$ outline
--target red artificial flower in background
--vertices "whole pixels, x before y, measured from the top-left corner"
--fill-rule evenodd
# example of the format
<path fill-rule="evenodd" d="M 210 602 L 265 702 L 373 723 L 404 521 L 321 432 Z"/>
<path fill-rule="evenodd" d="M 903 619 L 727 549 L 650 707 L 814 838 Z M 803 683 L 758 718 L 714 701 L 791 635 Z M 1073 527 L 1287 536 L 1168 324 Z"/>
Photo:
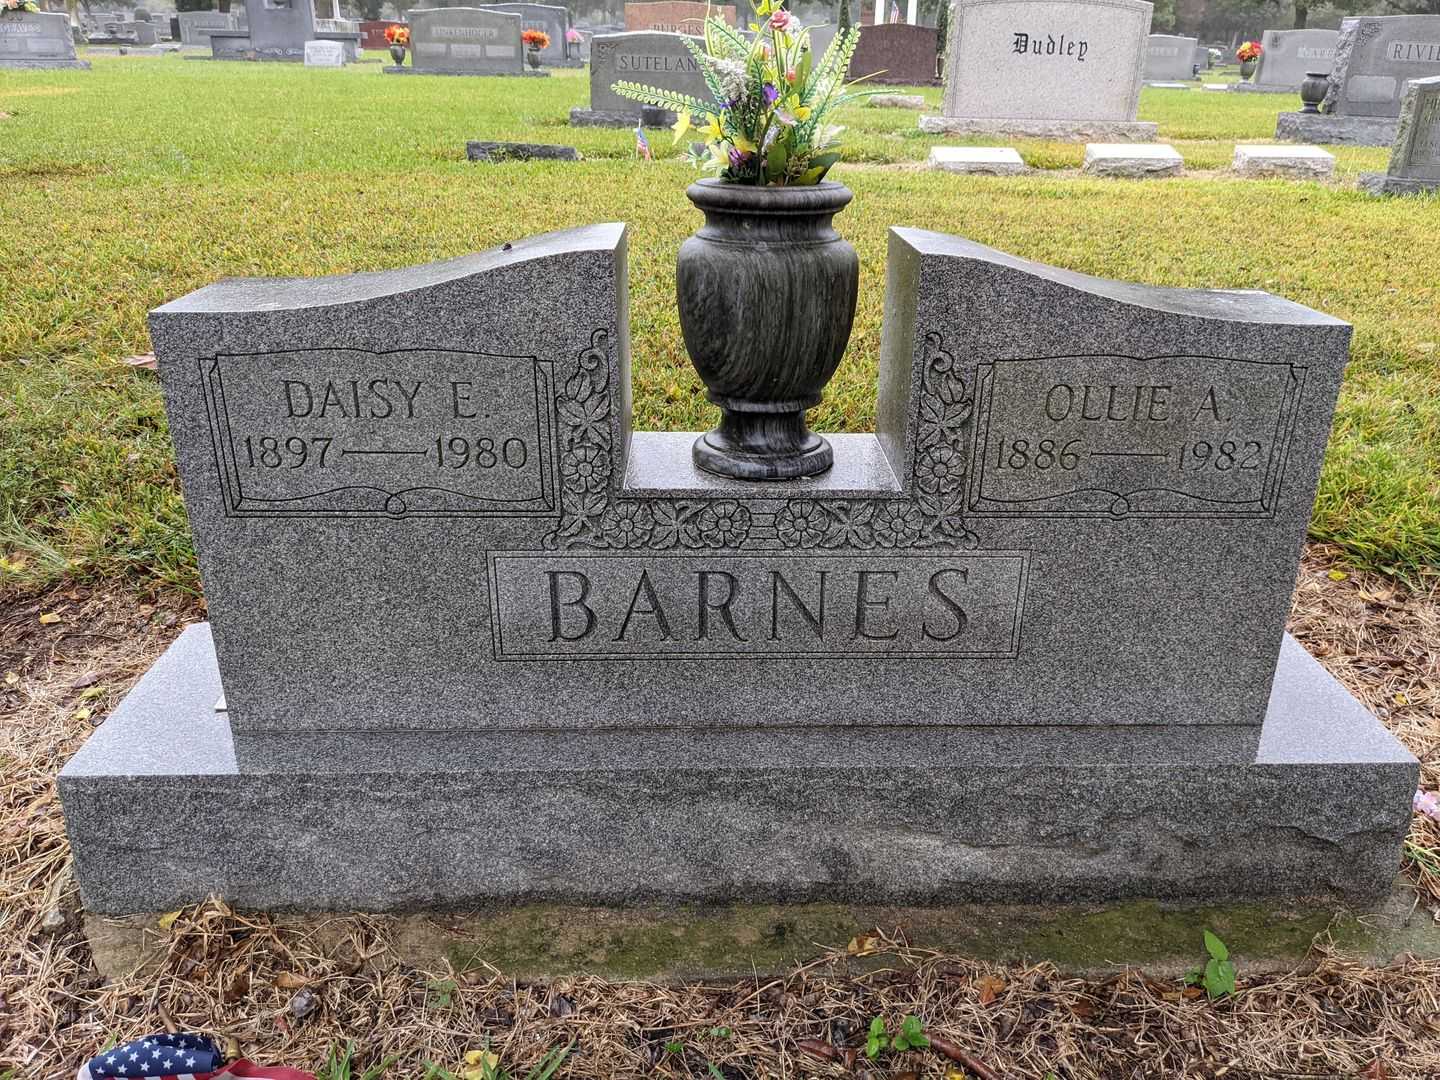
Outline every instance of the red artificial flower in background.
<path fill-rule="evenodd" d="M 522 32 L 522 41 L 528 46 L 535 49 L 543 50 L 549 47 L 550 43 L 549 35 L 541 30 L 526 30 Z"/>
<path fill-rule="evenodd" d="M 1242 62 L 1246 62 L 1258 59 L 1263 54 L 1263 49 L 1260 43 L 1256 41 L 1247 41 L 1240 46 L 1236 53 L 1236 58 Z"/>
<path fill-rule="evenodd" d="M 410 30 L 407 26 L 399 25 L 390 25 L 385 30 L 384 35 L 387 42 L 392 45 L 408 46 L 410 40 Z"/>

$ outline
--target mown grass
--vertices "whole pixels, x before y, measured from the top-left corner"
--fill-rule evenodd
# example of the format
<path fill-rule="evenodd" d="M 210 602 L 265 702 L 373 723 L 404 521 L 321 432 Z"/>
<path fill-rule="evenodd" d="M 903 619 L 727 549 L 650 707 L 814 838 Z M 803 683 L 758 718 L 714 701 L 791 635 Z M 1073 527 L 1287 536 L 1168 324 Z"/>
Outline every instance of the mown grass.
<path fill-rule="evenodd" d="M 682 192 L 691 175 L 663 131 L 650 134 L 659 162 L 635 162 L 632 132 L 567 127 L 568 108 L 588 98 L 582 72 L 538 80 L 385 78 L 374 63 L 330 72 L 292 66 L 95 57 L 93 72 L 0 73 L 0 221 L 9 257 L 0 261 L 0 550 L 9 580 L 36 586 L 66 573 L 195 587 L 197 580 L 156 380 L 120 362 L 147 349 L 146 310 L 225 275 L 316 275 L 401 266 L 485 248 L 525 235 L 604 219 L 629 222 L 637 427 L 695 429 L 713 420 L 684 352 L 673 305 L 673 258 L 698 219 Z M 919 168 L 935 138 L 920 135 L 912 112 L 855 107 L 846 116 L 853 150 L 837 174 L 858 196 L 839 222 L 862 256 L 862 294 L 851 351 L 815 420 L 820 429 L 862 430 L 872 423 L 887 227 L 899 224 L 951 231 L 1026 257 L 1104 276 L 1169 285 L 1264 288 L 1354 322 L 1355 355 L 1340 405 L 1312 529 L 1359 563 L 1409 573 L 1440 565 L 1440 205 L 1435 199 L 1373 201 L 1344 182 L 1358 170 L 1384 168 L 1386 150 L 1342 149 L 1337 184 L 1241 181 L 1221 174 L 1237 140 L 1266 141 L 1289 98 L 1149 89 L 1140 109 L 1185 156 L 1194 176 L 1161 182 L 1097 181 L 1076 175 L 1081 146 L 1020 143 L 1036 172 L 1021 178 L 960 178 Z M 569 142 L 588 156 L 581 165 L 471 166 L 462 159 L 467 138 Z"/>

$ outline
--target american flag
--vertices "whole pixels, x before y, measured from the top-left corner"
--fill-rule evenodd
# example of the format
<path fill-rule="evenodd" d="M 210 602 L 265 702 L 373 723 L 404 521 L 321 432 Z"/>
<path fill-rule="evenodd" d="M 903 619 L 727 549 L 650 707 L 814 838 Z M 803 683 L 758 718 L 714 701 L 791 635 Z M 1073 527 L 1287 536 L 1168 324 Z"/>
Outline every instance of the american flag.
<path fill-rule="evenodd" d="M 76 1080 L 132 1080 L 137 1077 L 152 1080 L 315 1080 L 312 1074 L 284 1067 L 261 1067 L 244 1060 L 229 1062 L 209 1037 L 192 1034 L 156 1034 L 101 1052 L 79 1068 Z"/>
<path fill-rule="evenodd" d="M 636 152 L 637 156 L 646 160 L 653 160 L 650 146 L 641 126 L 638 122 L 635 130 L 636 144 Z"/>
<path fill-rule="evenodd" d="M 901 23 L 901 13 L 898 4 L 898 0 L 892 0 L 889 20 L 892 24 Z"/>

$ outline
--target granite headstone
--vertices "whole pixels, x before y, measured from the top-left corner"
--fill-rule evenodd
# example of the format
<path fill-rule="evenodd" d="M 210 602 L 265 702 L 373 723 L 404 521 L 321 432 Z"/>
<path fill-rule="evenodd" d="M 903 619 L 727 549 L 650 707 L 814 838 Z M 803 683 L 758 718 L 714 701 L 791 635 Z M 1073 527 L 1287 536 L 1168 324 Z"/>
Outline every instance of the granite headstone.
<path fill-rule="evenodd" d="M 238 28 L 234 18 L 231 14 L 215 11 L 187 11 L 177 13 L 181 45 L 185 47 L 209 48 L 211 32 L 217 30 L 233 30 Z"/>
<path fill-rule="evenodd" d="M 1195 77 L 1196 62 L 1195 57 L 1199 47 L 1197 38 L 1181 36 L 1152 34 L 1147 37 L 1144 70 L 1144 78 L 1147 82 L 1187 80 Z"/>
<path fill-rule="evenodd" d="M 89 61 L 78 60 L 69 20 L 64 14 L 28 12 L 0 14 L 0 69 L 51 69 L 64 68 L 89 69 Z"/>
<path fill-rule="evenodd" d="M 1386 174 L 1362 174 L 1361 185 L 1373 194 L 1412 194 L 1440 190 L 1440 76 L 1409 81 L 1398 124 L 1397 132 Z"/>
<path fill-rule="evenodd" d="M 578 57 L 571 58 L 571 48 L 567 40 L 567 32 L 570 27 L 569 11 L 565 7 L 533 3 L 505 2 L 482 5 L 485 7 L 520 15 L 522 19 L 522 30 L 541 30 L 549 37 L 549 45 L 541 51 L 542 62 L 549 66 L 581 66 Z"/>
<path fill-rule="evenodd" d="M 520 15 L 488 8 L 445 7 L 411 10 L 408 15 L 411 32 L 411 67 L 385 67 L 386 73 L 405 74 L 486 75 L 522 75 L 527 74 L 521 37 L 522 21 Z"/>
<path fill-rule="evenodd" d="M 313 0 L 245 0 L 246 24 L 243 28 L 212 30 L 209 34 L 212 56 L 216 59 L 250 59 L 264 61 L 304 62 L 306 42 L 317 40 L 340 42 L 347 61 L 358 60 L 361 35 L 349 21 L 317 20 Z M 324 29 L 326 22 L 333 28 Z"/>
<path fill-rule="evenodd" d="M 737 25 L 736 7 L 732 5 L 714 5 L 694 0 L 659 0 L 659 2 L 629 3 L 624 4 L 624 30 L 628 32 L 652 31 L 699 36 L 703 35 L 703 25 L 706 18 L 720 18 L 732 27 Z"/>
<path fill-rule="evenodd" d="M 895 23 L 863 28 L 847 74 L 850 79 L 866 78 L 868 82 L 895 85 L 930 85 L 936 83 L 937 31 L 932 27 Z"/>
<path fill-rule="evenodd" d="M 832 472 L 779 487 L 717 479 L 694 469 L 687 433 L 632 432 L 625 227 L 607 224 L 540 237 L 448 263 L 338 279 L 224 281 L 154 311 L 150 325 L 211 622 L 188 630 L 64 769 L 59 784 L 83 899 L 96 912 L 165 910 L 218 892 L 237 905 L 377 909 L 509 899 L 908 900 L 1377 895 L 1390 887 L 1417 777 L 1416 761 L 1283 631 L 1351 331 L 1344 323 L 1262 292 L 1159 289 L 1094 279 L 917 229 L 891 231 L 875 433 L 835 436 Z"/>
<path fill-rule="evenodd" d="M 932 133 L 1025 135 L 1057 139 L 1112 142 L 1144 141 L 1155 138 L 1156 124 L 1136 121 L 1152 7 L 1146 0 L 956 0 L 946 52 L 943 116 L 920 118 L 920 130 Z"/>
<path fill-rule="evenodd" d="M 1338 31 L 1326 29 L 1301 29 L 1297 30 L 1266 30 L 1262 36 L 1262 54 L 1255 73 L 1253 84 L 1256 89 L 1271 89 L 1298 92 L 1301 83 L 1309 72 L 1329 72 L 1334 62 Z"/>
<path fill-rule="evenodd" d="M 642 31 L 596 36 L 592 39 L 589 70 L 590 108 L 577 107 L 571 110 L 570 123 L 577 126 L 633 126 L 644 118 L 656 126 L 669 123 L 663 111 L 644 107 L 640 103 L 615 93 L 613 86 L 616 82 L 625 81 L 677 91 L 708 101 L 711 97 L 698 63 L 682 35 L 655 31 Z M 696 45 L 700 39 L 690 38 Z"/>

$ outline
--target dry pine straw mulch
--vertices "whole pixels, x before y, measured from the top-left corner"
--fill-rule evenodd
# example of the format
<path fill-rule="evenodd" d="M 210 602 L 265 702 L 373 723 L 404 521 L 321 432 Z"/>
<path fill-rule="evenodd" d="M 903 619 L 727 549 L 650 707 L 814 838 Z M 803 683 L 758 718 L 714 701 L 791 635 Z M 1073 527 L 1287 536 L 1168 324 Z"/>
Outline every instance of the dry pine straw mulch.
<path fill-rule="evenodd" d="M 204 616 L 199 603 L 170 597 L 147 603 L 131 596 L 69 587 L 0 607 L 0 1078 L 66 1078 L 102 1045 L 170 1027 L 224 1034 L 255 1060 L 318 1070 L 331 1047 L 353 1040 L 359 1067 L 397 1057 L 388 1077 L 423 1077 L 427 1059 L 460 1072 L 465 1053 L 488 1045 L 520 1077 L 552 1048 L 574 1044 L 561 1077 L 884 1078 L 1123 1078 L 1440 1077 L 1440 964 L 1406 957 L 1381 970 L 1343 960 L 1318 943 L 1308 963 L 1291 974 L 1240 979 L 1240 993 L 1218 1003 L 1133 970 L 1101 981 L 1064 977 L 1050 965 L 995 965 L 908 948 L 898 928 L 881 941 L 891 960 L 879 971 L 863 970 L 841 946 L 778 979 L 671 985 L 570 978 L 526 986 L 495 972 L 416 971 L 387 952 L 391 921 L 370 915 L 330 918 L 317 931 L 234 912 L 215 902 L 183 911 L 162 934 L 169 949 L 161 960 L 123 980 L 108 982 L 94 972 L 82 930 L 54 778 L 60 765 L 185 623 Z M 1346 573 L 1319 547 L 1306 552 L 1291 630 L 1423 760 L 1423 787 L 1440 789 L 1440 581 L 1412 590 L 1377 575 Z M 1405 860 L 1421 904 L 1440 910 L 1440 823 L 1416 815 Z M 935 1047 L 867 1060 L 860 1051 L 871 1016 L 885 1016 L 894 1030 L 909 1013 L 922 1018 Z"/>

